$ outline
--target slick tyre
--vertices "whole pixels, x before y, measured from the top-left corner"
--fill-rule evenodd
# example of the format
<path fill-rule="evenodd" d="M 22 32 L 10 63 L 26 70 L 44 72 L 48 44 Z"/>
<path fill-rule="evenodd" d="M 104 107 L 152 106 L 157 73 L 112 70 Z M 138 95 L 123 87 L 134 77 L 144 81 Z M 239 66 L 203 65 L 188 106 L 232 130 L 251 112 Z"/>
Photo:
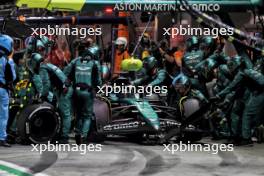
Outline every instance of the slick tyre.
<path fill-rule="evenodd" d="M 52 141 L 53 138 L 59 133 L 61 126 L 61 119 L 60 117 L 51 104 L 46 103 L 43 103 L 39 104 L 35 104 L 29 105 L 23 109 L 21 113 L 19 114 L 17 122 L 17 126 L 18 132 L 21 138 L 24 142 L 35 143 L 47 143 L 48 141 Z"/>

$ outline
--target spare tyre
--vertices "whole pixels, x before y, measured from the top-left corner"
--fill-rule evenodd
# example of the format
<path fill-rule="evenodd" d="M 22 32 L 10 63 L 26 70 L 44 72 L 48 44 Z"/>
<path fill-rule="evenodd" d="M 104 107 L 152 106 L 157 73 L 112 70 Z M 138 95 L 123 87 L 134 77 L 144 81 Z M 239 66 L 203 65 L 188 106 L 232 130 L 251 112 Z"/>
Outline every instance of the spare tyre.
<path fill-rule="evenodd" d="M 60 131 L 61 123 L 61 119 L 59 115 L 51 104 L 44 102 L 45 103 L 36 104 L 32 104 L 25 107 L 21 112 L 18 117 L 17 121 L 17 125 L 18 133 L 23 141 L 25 141 L 33 143 L 47 143 L 48 141 L 52 141 L 52 140 Z"/>

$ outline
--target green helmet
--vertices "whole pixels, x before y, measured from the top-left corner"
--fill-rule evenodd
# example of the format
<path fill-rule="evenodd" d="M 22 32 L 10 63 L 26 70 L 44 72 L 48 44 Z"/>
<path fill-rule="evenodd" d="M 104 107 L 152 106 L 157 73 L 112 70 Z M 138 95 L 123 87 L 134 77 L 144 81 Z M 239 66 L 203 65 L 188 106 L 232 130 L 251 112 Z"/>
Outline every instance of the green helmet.
<path fill-rule="evenodd" d="M 3 54 L 9 55 L 11 54 L 13 49 L 13 45 L 14 41 L 13 40 L 10 36 L 1 34 L 0 37 L 0 52 Z"/>
<path fill-rule="evenodd" d="M 47 37 L 40 37 L 42 38 L 37 38 L 36 41 L 36 51 L 32 51 L 35 52 L 42 52 L 40 53 L 44 52 L 47 52 L 48 46 L 48 41 L 46 41 Z"/>
<path fill-rule="evenodd" d="M 152 70 L 152 69 L 156 67 L 157 63 L 157 62 L 156 58 L 152 56 L 148 56 L 149 57 L 145 57 L 143 60 L 143 66 L 146 70 L 148 72 Z"/>
<path fill-rule="evenodd" d="M 173 79 L 172 85 L 175 87 L 182 86 L 182 87 L 187 88 L 191 86 L 191 82 L 189 78 L 189 77 L 182 73 L 180 74 Z"/>
<path fill-rule="evenodd" d="M 189 51 L 195 48 L 198 48 L 199 44 L 199 41 L 197 37 L 193 36 L 193 37 L 188 38 L 186 42 L 187 51 L 188 49 Z"/>
<path fill-rule="evenodd" d="M 88 48 L 89 49 L 84 50 L 82 54 L 80 55 L 84 58 L 86 58 L 98 60 L 99 58 L 100 52 L 100 48 L 97 46 L 92 46 Z"/>
<path fill-rule="evenodd" d="M 187 76 L 182 73 L 179 74 L 179 75 L 175 77 L 172 83 L 173 86 L 177 93 L 178 93 L 182 96 L 186 95 L 186 94 L 190 89 L 191 85 L 191 81 L 190 80 Z"/>

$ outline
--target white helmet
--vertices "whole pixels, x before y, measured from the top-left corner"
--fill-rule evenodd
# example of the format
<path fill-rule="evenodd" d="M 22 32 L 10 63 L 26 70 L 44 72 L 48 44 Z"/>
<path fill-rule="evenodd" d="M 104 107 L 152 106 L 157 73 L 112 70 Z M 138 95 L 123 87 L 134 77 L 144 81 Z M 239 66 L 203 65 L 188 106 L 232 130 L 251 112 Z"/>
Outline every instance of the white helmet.
<path fill-rule="evenodd" d="M 124 47 L 126 47 L 128 42 L 126 38 L 124 37 L 118 37 L 116 41 L 115 42 L 116 45 L 124 45 Z"/>

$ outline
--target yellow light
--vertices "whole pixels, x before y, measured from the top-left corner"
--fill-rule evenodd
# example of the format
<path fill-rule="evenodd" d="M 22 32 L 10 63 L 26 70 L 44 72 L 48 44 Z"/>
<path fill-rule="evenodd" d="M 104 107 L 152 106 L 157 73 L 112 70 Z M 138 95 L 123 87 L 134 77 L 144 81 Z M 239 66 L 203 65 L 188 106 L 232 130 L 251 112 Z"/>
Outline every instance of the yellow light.
<path fill-rule="evenodd" d="M 121 66 L 122 70 L 127 71 L 137 71 L 141 69 L 143 65 L 142 61 L 139 59 L 133 57 L 129 57 L 131 58 L 125 59 L 123 60 L 121 64 Z"/>

